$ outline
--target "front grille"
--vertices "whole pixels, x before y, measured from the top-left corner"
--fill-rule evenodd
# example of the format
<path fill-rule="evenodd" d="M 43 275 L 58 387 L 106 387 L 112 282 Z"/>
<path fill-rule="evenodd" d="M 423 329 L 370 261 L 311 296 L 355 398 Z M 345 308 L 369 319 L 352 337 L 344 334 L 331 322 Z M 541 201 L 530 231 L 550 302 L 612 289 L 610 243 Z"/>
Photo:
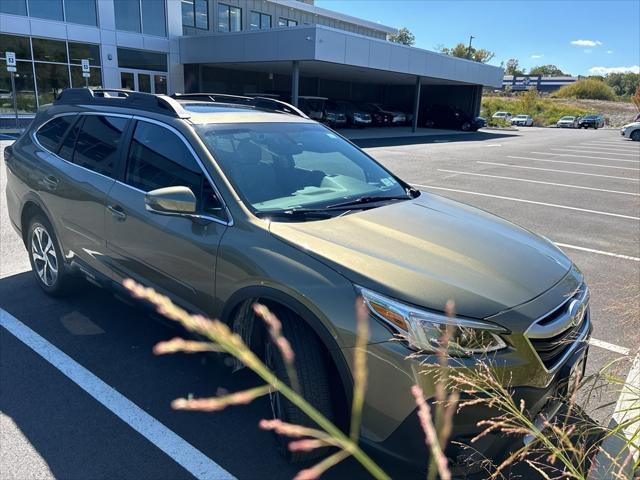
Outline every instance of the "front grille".
<path fill-rule="evenodd" d="M 542 362 L 549 371 L 555 369 L 568 351 L 572 349 L 578 340 L 584 336 L 589 321 L 588 302 L 589 298 L 588 289 L 583 285 L 573 296 L 556 309 L 537 321 L 527 332 L 531 344 Z"/>

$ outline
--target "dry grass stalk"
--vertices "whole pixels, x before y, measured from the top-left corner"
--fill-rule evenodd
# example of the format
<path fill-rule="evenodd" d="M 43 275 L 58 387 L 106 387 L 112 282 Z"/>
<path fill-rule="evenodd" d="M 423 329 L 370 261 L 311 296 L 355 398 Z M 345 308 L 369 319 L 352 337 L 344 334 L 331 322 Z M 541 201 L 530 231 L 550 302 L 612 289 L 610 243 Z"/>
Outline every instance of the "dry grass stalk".
<path fill-rule="evenodd" d="M 185 328 L 208 339 L 212 344 L 175 339 L 158 344 L 154 350 L 160 353 L 218 351 L 231 355 L 259 376 L 266 385 L 226 395 L 202 399 L 176 399 L 174 406 L 181 409 L 215 411 L 229 406 L 245 404 L 275 389 L 319 426 L 319 430 L 285 423 L 278 420 L 263 420 L 259 423 L 261 428 L 296 438 L 302 438 L 300 442 L 293 442 L 293 449 L 312 449 L 329 445 L 339 449 L 314 466 L 300 471 L 296 478 L 300 480 L 316 479 L 328 469 L 350 456 L 354 457 L 374 479 L 385 480 L 391 478 L 357 445 L 357 434 L 359 430 L 366 378 L 366 349 L 368 330 L 365 319 L 358 319 L 358 337 L 355 349 L 357 368 L 354 378 L 354 392 L 358 390 L 358 400 L 353 403 L 357 420 L 352 423 L 352 431 L 356 431 L 355 439 L 348 437 L 298 393 L 275 375 L 249 348 L 239 335 L 232 332 L 229 326 L 218 320 L 211 320 L 199 315 L 192 315 L 172 303 L 169 298 L 128 279 L 123 283 L 134 297 L 150 302 L 164 316 L 179 323 Z M 271 337 L 286 361 L 293 365 L 294 353 L 289 344 L 282 335 L 280 322 L 263 306 L 257 305 L 255 311 L 266 321 Z"/>

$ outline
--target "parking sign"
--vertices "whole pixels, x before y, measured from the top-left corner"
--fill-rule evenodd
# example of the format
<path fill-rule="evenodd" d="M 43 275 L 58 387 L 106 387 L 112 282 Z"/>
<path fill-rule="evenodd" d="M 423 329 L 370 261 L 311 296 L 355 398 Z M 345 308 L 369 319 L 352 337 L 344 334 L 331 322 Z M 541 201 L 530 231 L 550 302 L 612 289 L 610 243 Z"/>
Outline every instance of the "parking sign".
<path fill-rule="evenodd" d="M 12 72 L 16 72 L 16 59 L 15 52 L 11 52 L 7 51 L 6 54 L 6 63 L 7 71 Z"/>
<path fill-rule="evenodd" d="M 87 78 L 88 77 L 90 76 L 90 70 L 89 59 L 82 59 L 81 62 L 82 67 L 82 71 L 83 77 Z"/>

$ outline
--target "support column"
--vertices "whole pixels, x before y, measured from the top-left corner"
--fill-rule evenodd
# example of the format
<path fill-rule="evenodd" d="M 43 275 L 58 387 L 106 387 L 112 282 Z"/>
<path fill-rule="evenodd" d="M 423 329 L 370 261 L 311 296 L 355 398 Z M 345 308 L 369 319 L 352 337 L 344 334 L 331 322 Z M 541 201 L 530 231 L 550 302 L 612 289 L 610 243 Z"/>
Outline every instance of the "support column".
<path fill-rule="evenodd" d="M 292 73 L 291 96 L 291 101 L 292 105 L 298 107 L 299 85 L 299 61 L 295 60 L 292 63 Z"/>
<path fill-rule="evenodd" d="M 412 131 L 414 134 L 417 130 L 418 124 L 418 114 L 420 106 L 421 82 L 421 76 L 416 76 L 414 104 L 413 118 L 412 125 Z"/>

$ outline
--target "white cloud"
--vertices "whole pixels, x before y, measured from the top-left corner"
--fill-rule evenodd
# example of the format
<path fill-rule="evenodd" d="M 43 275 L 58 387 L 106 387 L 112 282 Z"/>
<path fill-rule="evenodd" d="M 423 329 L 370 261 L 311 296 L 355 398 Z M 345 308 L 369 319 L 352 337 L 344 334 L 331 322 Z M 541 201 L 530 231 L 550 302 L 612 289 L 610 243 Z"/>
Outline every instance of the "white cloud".
<path fill-rule="evenodd" d="M 612 54 L 615 52 L 612 50 L 607 50 L 606 53 L 608 54 Z"/>
<path fill-rule="evenodd" d="M 606 75 L 612 73 L 640 73 L 640 65 L 636 65 L 634 66 L 630 66 L 608 67 L 596 66 L 589 69 L 589 73 L 593 75 Z"/>
<path fill-rule="evenodd" d="M 575 40 L 570 42 L 572 45 L 586 47 L 594 47 L 600 45 L 602 45 L 602 42 L 597 40 L 588 40 L 578 39 L 580 40 Z"/>
<path fill-rule="evenodd" d="M 538 59 L 543 57 L 545 55 L 541 54 L 532 54 L 531 57 L 533 59 Z"/>

